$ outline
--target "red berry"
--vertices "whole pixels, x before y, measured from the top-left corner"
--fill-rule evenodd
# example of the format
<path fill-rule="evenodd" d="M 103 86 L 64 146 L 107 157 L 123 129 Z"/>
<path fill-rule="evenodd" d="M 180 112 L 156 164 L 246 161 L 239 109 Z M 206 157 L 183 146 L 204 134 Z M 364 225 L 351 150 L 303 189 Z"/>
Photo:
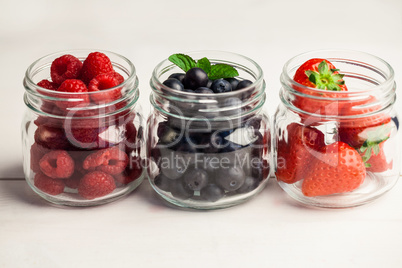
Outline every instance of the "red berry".
<path fill-rule="evenodd" d="M 42 172 L 46 175 L 52 178 L 69 178 L 73 174 L 74 170 L 74 165 L 75 165 L 73 160 L 67 152 L 62 150 L 55 150 L 57 151 L 52 151 L 44 155 L 41 159 L 39 163 Z"/>
<path fill-rule="evenodd" d="M 57 90 L 58 86 L 57 84 L 46 79 L 44 79 L 37 83 L 37 85 L 43 88 L 51 90 Z"/>
<path fill-rule="evenodd" d="M 120 174 L 118 174 L 114 176 L 116 181 L 121 184 L 123 184 L 125 185 L 137 179 L 141 176 L 142 172 L 141 159 L 138 157 L 134 157 L 134 159 L 130 162 L 134 164 L 132 166 L 128 166 L 124 172 Z"/>
<path fill-rule="evenodd" d="M 30 150 L 30 166 L 32 171 L 36 173 L 40 172 L 40 169 L 39 162 L 44 155 L 49 152 L 49 149 L 42 146 L 35 142 L 31 147 Z"/>
<path fill-rule="evenodd" d="M 95 198 L 102 197 L 112 192 L 116 187 L 114 179 L 111 175 L 101 171 L 94 171 L 85 175 L 80 181 L 78 188 L 78 193 L 83 197 L 90 200 Z"/>
<path fill-rule="evenodd" d="M 103 149 L 96 152 L 90 155 L 84 160 L 83 165 L 84 170 L 97 170 L 105 172 L 109 174 L 115 175 L 123 172 L 128 164 L 129 160 L 127 154 L 119 149 L 118 147 L 113 147 L 111 148 Z"/>
<path fill-rule="evenodd" d="M 57 84 L 60 84 L 67 79 L 78 79 L 79 76 L 83 65 L 81 61 L 77 58 L 71 55 L 64 55 L 54 60 L 51 65 L 51 77 L 53 81 Z"/>
<path fill-rule="evenodd" d="M 363 182 L 366 176 L 366 171 L 364 163 L 361 157 L 357 151 L 348 145 L 342 142 L 336 142 L 324 147 L 321 158 L 313 158 L 308 167 L 309 171 L 302 184 L 302 191 L 305 196 L 318 196 L 329 195 L 339 193 L 343 193 L 352 191 L 359 187 Z"/>
<path fill-rule="evenodd" d="M 77 189 L 81 179 L 83 176 L 80 172 L 76 171 L 70 178 L 66 179 L 63 180 L 64 183 L 66 187 L 68 187 L 72 189 Z"/>
<path fill-rule="evenodd" d="M 121 98 L 121 88 L 110 89 L 117 86 L 120 84 L 119 80 L 115 77 L 114 73 L 108 73 L 104 74 L 101 74 L 92 79 L 89 83 L 88 88 L 88 92 L 97 92 L 90 95 L 91 100 L 97 104 L 102 103 L 106 103 L 111 102 L 120 98 Z"/>
<path fill-rule="evenodd" d="M 89 103 L 89 99 L 88 94 L 84 94 L 88 92 L 88 90 L 86 86 L 81 80 L 73 79 L 67 79 L 60 85 L 57 91 L 60 92 L 65 92 L 74 93 L 72 94 L 58 94 L 58 98 L 75 99 L 71 101 L 57 101 L 56 104 L 59 107 L 63 109 L 72 108 L 78 106 L 85 106 Z"/>
<path fill-rule="evenodd" d="M 58 179 L 54 179 L 40 173 L 37 173 L 34 178 L 34 183 L 35 187 L 44 192 L 51 195 L 56 195 L 61 194 L 64 190 L 64 184 L 62 180 Z"/>
<path fill-rule="evenodd" d="M 35 142 L 42 146 L 50 149 L 54 149 L 61 150 L 66 149 L 70 147 L 70 145 L 66 137 L 62 128 L 51 127 L 44 125 L 39 125 L 39 126 L 35 132 L 34 136 Z"/>
<path fill-rule="evenodd" d="M 113 67 L 111 62 L 109 58 L 104 54 L 100 52 L 93 52 L 88 55 L 83 64 L 81 77 L 83 81 L 87 84 L 94 78 L 100 74 L 109 73 L 113 71 Z"/>

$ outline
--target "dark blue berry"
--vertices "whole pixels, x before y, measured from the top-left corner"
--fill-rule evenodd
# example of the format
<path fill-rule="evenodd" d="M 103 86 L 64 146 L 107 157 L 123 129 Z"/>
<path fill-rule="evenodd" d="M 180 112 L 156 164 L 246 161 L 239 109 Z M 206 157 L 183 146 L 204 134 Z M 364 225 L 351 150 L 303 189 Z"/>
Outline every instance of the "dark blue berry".
<path fill-rule="evenodd" d="M 245 175 L 242 168 L 239 166 L 226 167 L 228 166 L 224 167 L 221 167 L 217 172 L 215 178 L 217 184 L 227 191 L 234 191 L 240 188 L 243 184 L 245 180 Z"/>
<path fill-rule="evenodd" d="M 168 178 L 161 173 L 157 176 L 156 176 L 154 180 L 154 184 L 159 188 L 164 191 L 166 191 L 170 192 L 170 185 L 172 180 Z"/>
<path fill-rule="evenodd" d="M 239 80 L 235 78 L 225 78 L 226 82 L 227 81 L 231 84 L 232 90 L 236 89 L 239 82 Z"/>
<path fill-rule="evenodd" d="M 206 87 L 201 87 L 197 88 L 194 92 L 200 94 L 213 94 L 214 92 L 210 89 Z"/>
<path fill-rule="evenodd" d="M 252 177 L 247 177 L 244 182 L 242 186 L 238 189 L 237 188 L 236 193 L 245 193 L 250 192 L 258 187 L 260 180 L 256 179 Z"/>
<path fill-rule="evenodd" d="M 183 175 L 183 179 L 186 186 L 190 189 L 194 191 L 199 191 L 203 188 L 208 184 L 208 177 L 207 172 L 201 169 L 189 169 L 191 170 L 187 170 L 185 174 Z"/>
<path fill-rule="evenodd" d="M 158 124 L 157 135 L 159 138 L 159 142 L 163 144 L 169 145 L 173 145 L 179 142 L 180 137 L 181 135 L 180 131 L 170 127 L 168 122 L 162 122 Z"/>
<path fill-rule="evenodd" d="M 184 89 L 184 87 L 182 83 L 178 80 L 174 78 L 170 78 L 166 80 L 163 83 L 164 85 L 168 87 L 176 90 L 183 91 Z"/>
<path fill-rule="evenodd" d="M 168 78 L 173 78 L 179 80 L 181 82 L 183 81 L 185 74 L 186 73 L 175 73 L 171 74 Z"/>
<path fill-rule="evenodd" d="M 203 200 L 211 202 L 215 202 L 222 198 L 225 194 L 224 190 L 218 186 L 214 184 L 209 184 L 200 191 L 200 196 Z"/>
<path fill-rule="evenodd" d="M 170 187 L 170 191 L 173 196 L 180 199 L 188 199 L 194 196 L 194 191 L 190 189 L 185 185 L 181 179 L 180 180 L 176 180 L 171 183 Z"/>
<path fill-rule="evenodd" d="M 208 78 L 208 82 L 206 87 L 211 88 L 211 86 L 213 82 L 213 80 L 209 79 Z"/>
<path fill-rule="evenodd" d="M 221 93 L 233 91 L 232 90 L 231 84 L 227 81 L 223 79 L 217 79 L 215 80 L 214 80 L 211 86 L 211 90 L 215 93 Z"/>
<path fill-rule="evenodd" d="M 249 80 L 243 80 L 239 82 L 235 90 L 239 90 L 247 87 L 251 85 L 253 83 Z"/>
<path fill-rule="evenodd" d="M 183 79 L 183 84 L 186 89 L 192 89 L 194 90 L 200 87 L 206 87 L 208 83 L 208 76 L 205 71 L 200 68 L 194 67 L 196 68 L 192 68 L 186 72 L 185 76 Z"/>

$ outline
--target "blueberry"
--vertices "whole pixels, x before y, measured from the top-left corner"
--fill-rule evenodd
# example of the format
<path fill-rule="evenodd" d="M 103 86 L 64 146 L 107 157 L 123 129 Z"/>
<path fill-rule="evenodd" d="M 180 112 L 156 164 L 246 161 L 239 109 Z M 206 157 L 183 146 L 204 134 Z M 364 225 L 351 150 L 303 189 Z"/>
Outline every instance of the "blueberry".
<path fill-rule="evenodd" d="M 236 193 L 245 193 L 250 192 L 258 187 L 260 180 L 256 179 L 252 177 L 247 177 L 244 182 L 242 186 L 238 189 L 237 188 Z"/>
<path fill-rule="evenodd" d="M 201 87 L 197 88 L 194 92 L 200 94 L 213 94 L 214 92 L 210 89 L 206 87 Z"/>
<path fill-rule="evenodd" d="M 229 97 L 224 100 L 224 106 L 227 107 L 238 107 L 242 106 L 242 102 L 239 98 L 233 97 Z"/>
<path fill-rule="evenodd" d="M 200 191 L 200 196 L 203 200 L 213 202 L 215 202 L 222 198 L 225 194 L 224 190 L 218 186 L 214 184 L 209 184 Z"/>
<path fill-rule="evenodd" d="M 183 80 L 183 79 L 185 75 L 185 73 L 174 73 L 172 74 L 168 77 L 169 79 L 172 78 L 179 80 L 182 84 Z"/>
<path fill-rule="evenodd" d="M 223 146 L 224 141 L 223 137 L 218 134 L 211 134 L 209 141 L 209 145 L 208 143 L 207 148 L 204 149 L 204 153 L 218 153 L 219 151 Z"/>
<path fill-rule="evenodd" d="M 179 138 L 180 138 L 181 133 L 177 130 L 174 129 L 170 127 L 168 122 L 160 122 L 157 131 L 158 138 L 159 136 L 159 142 L 163 144 L 170 145 L 174 144 L 173 145 L 177 143 Z"/>
<path fill-rule="evenodd" d="M 240 188 L 243 184 L 245 180 L 245 175 L 241 167 L 237 166 L 227 167 L 228 166 L 224 167 L 221 167 L 217 172 L 215 178 L 216 176 L 216 183 L 220 186 L 225 190 L 230 191 L 234 191 Z"/>
<path fill-rule="evenodd" d="M 243 80 L 239 82 L 235 90 L 239 90 L 247 87 L 251 85 L 253 83 L 249 80 Z"/>
<path fill-rule="evenodd" d="M 184 89 L 184 87 L 182 83 L 178 80 L 174 78 L 170 78 L 166 80 L 163 82 L 163 86 L 164 85 L 168 87 L 176 90 L 183 91 Z"/>
<path fill-rule="evenodd" d="M 178 152 L 189 153 L 196 153 L 197 151 L 198 150 L 184 139 L 186 138 L 183 138 L 181 142 L 174 147 L 174 150 Z"/>
<path fill-rule="evenodd" d="M 164 191 L 166 191 L 170 192 L 170 188 L 171 180 L 161 173 L 157 176 L 156 176 L 154 180 L 154 184 L 159 188 Z"/>
<path fill-rule="evenodd" d="M 220 153 L 223 153 L 234 152 L 242 148 L 242 146 L 233 142 L 229 141 L 226 141 L 222 147 L 220 151 Z"/>
<path fill-rule="evenodd" d="M 214 80 L 208 79 L 208 82 L 206 87 L 211 88 L 213 81 Z"/>
<path fill-rule="evenodd" d="M 186 72 L 185 76 L 183 79 L 183 84 L 185 88 L 194 90 L 200 87 L 206 87 L 208 83 L 208 76 L 205 71 L 200 68 L 194 67 L 196 68 L 192 68 Z"/>
<path fill-rule="evenodd" d="M 171 194 L 175 197 L 181 199 L 188 199 L 194 196 L 194 191 L 190 189 L 184 184 L 182 180 L 179 180 L 171 182 L 170 189 Z"/>
<path fill-rule="evenodd" d="M 232 89 L 236 89 L 239 82 L 239 80 L 235 78 L 225 78 L 225 80 L 229 82 L 231 85 Z"/>
<path fill-rule="evenodd" d="M 227 81 L 223 79 L 218 79 L 214 80 L 211 86 L 211 90 L 215 93 L 220 93 L 233 91 L 232 90 L 231 84 Z"/>
<path fill-rule="evenodd" d="M 191 170 L 187 170 L 185 174 L 183 175 L 183 179 L 186 186 L 190 189 L 194 191 L 199 191 L 203 188 L 208 184 L 208 179 L 207 172 L 201 169 L 189 169 Z"/>

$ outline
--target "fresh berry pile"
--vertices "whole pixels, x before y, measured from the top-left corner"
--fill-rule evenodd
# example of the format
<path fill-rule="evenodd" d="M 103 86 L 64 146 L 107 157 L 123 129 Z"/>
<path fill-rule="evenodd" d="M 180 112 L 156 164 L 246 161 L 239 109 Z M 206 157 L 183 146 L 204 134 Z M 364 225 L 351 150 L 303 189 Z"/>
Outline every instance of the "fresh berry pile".
<path fill-rule="evenodd" d="M 261 117 L 255 116 L 237 127 L 222 130 L 216 129 L 193 129 L 185 129 L 174 123 L 173 119 L 168 117 L 166 121 L 158 123 L 156 134 L 156 144 L 151 151 L 151 159 L 158 165 L 159 173 L 154 179 L 154 184 L 162 191 L 169 193 L 175 198 L 181 200 L 188 200 L 204 202 L 215 202 L 223 198 L 247 193 L 256 189 L 269 174 L 269 162 L 262 156 L 267 154 L 266 133 L 261 134 L 260 129 L 264 129 Z M 168 59 L 186 72 L 184 73 L 173 73 L 164 81 L 163 85 L 174 90 L 200 94 L 218 94 L 240 90 L 252 85 L 252 81 L 239 79 L 237 70 L 231 66 L 223 64 L 212 65 L 206 57 L 196 61 L 184 54 L 174 54 Z M 241 102 L 238 98 L 228 98 L 227 104 L 232 106 Z M 191 108 L 187 103 L 183 113 L 188 113 Z M 239 137 L 243 135 L 244 140 L 240 141 Z M 254 161 L 255 165 L 250 164 Z"/>
<path fill-rule="evenodd" d="M 346 98 L 348 89 L 342 75 L 334 65 L 325 59 L 311 59 L 301 65 L 294 75 L 294 81 L 303 86 L 295 86 L 296 90 L 312 96 L 312 98 L 296 97 L 292 104 L 306 112 L 318 114 L 324 116 L 329 115 L 352 116 L 338 121 L 336 131 L 337 141 L 326 145 L 325 135 L 319 128 L 317 122 L 314 117 L 301 117 L 301 123 L 292 123 L 288 125 L 282 137 L 277 142 L 277 166 L 276 176 L 279 181 L 290 184 L 301 182 L 302 193 L 306 196 L 324 196 L 334 194 L 351 192 L 356 189 L 364 182 L 367 172 L 383 172 L 392 169 L 393 163 L 387 159 L 384 150 L 384 144 L 390 136 L 392 125 L 390 116 L 380 113 L 368 116 L 358 117 L 381 109 L 375 104 L 376 98 L 371 96 L 363 100 L 338 103 L 331 102 L 331 91 L 344 91 Z M 306 87 L 321 89 L 313 91 Z M 313 98 L 319 96 L 324 98 Z"/>
<path fill-rule="evenodd" d="M 121 89 L 116 87 L 124 82 L 124 77 L 115 71 L 109 58 L 101 52 L 93 52 L 82 62 L 77 58 L 71 55 L 64 55 L 54 60 L 51 65 L 50 72 L 51 80 L 42 80 L 36 85 L 49 90 L 40 92 L 47 96 L 58 97 L 57 101 L 46 100 L 42 104 L 42 111 L 50 115 L 40 115 L 34 122 L 37 127 L 34 136 L 34 142 L 30 149 L 30 167 L 34 174 L 33 184 L 41 191 L 50 195 L 58 195 L 64 193 L 89 200 L 106 196 L 120 187 L 122 189 L 140 177 L 142 173 L 141 160 L 138 156 L 140 152 L 137 143 L 138 132 L 133 122 L 135 114 L 126 111 L 109 117 L 108 113 L 122 108 L 126 105 L 123 101 L 113 105 L 109 104 L 122 97 Z M 91 104 L 97 105 L 102 104 L 100 108 L 84 109 Z M 59 100 L 61 98 L 75 98 L 74 102 Z M 69 109 L 76 106 L 82 108 L 69 113 Z M 62 117 L 52 117 L 57 115 Z"/>
<path fill-rule="evenodd" d="M 239 75 L 237 70 L 232 66 L 224 64 L 213 64 L 205 57 L 197 61 L 196 61 L 187 55 L 181 54 L 174 54 L 169 57 L 169 60 L 181 68 L 186 73 L 172 73 L 163 83 L 165 86 L 176 90 L 201 94 L 207 94 L 222 93 L 240 90 L 253 84 L 251 81 L 246 79 L 240 80 L 235 77 Z"/>

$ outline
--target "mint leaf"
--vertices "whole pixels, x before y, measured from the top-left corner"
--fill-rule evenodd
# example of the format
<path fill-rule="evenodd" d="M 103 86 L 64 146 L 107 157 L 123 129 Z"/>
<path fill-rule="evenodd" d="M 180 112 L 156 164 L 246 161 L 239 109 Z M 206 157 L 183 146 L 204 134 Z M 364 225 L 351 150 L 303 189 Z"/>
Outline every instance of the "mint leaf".
<path fill-rule="evenodd" d="M 210 72 L 211 68 L 211 64 L 209 60 L 205 57 L 200 59 L 199 59 L 196 64 L 196 67 L 203 69 L 207 74 Z"/>
<path fill-rule="evenodd" d="M 167 59 L 173 63 L 186 72 L 190 69 L 196 67 L 196 63 L 194 59 L 187 55 L 178 53 L 179 54 L 174 54 L 168 57 L 170 58 Z"/>
<path fill-rule="evenodd" d="M 235 77 L 239 75 L 238 71 L 232 66 L 225 64 L 214 64 L 216 65 L 212 65 L 210 71 L 208 75 L 211 80 L 213 80 L 221 78 L 231 78 Z"/>

